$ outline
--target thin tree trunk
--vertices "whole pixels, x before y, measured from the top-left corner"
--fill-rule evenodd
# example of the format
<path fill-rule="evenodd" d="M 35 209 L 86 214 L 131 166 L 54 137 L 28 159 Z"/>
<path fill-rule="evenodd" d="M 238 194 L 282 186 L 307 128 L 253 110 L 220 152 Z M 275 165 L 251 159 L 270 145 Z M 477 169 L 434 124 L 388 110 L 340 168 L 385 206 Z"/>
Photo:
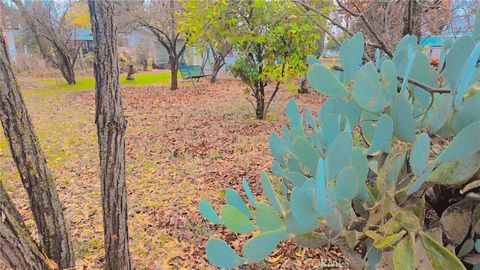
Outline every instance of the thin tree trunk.
<path fill-rule="evenodd" d="M 11 150 L 14 161 L 17 167 L 23 184 L 29 196 L 30 205 L 40 235 L 43 252 L 51 259 L 58 263 L 61 268 L 69 268 L 74 266 L 73 250 L 68 235 L 62 209 L 52 177 L 29 116 L 13 71 L 7 53 L 5 41 L 0 37 L 0 119 Z"/>
<path fill-rule="evenodd" d="M 148 71 L 148 59 L 147 55 L 144 55 L 142 59 L 143 72 L 144 71 Z"/>
<path fill-rule="evenodd" d="M 177 90 L 178 88 L 178 59 L 174 56 L 170 56 L 169 59 L 170 68 L 171 72 L 171 90 Z"/>
<path fill-rule="evenodd" d="M 76 81 L 74 69 L 73 65 L 69 64 L 71 63 L 67 61 L 69 60 L 63 60 L 58 66 L 64 78 L 70 86 L 71 85 L 76 84 Z"/>
<path fill-rule="evenodd" d="M 102 189 L 103 222 L 104 228 L 106 265 L 104 269 L 113 270 L 131 269 L 130 255 L 128 241 L 128 232 L 127 193 L 125 177 L 125 144 L 124 135 L 126 128 L 126 122 L 123 111 L 119 86 L 119 78 L 118 55 L 116 43 L 116 27 L 114 23 L 114 2 L 106 0 L 89 0 L 89 7 L 95 46 L 94 72 L 96 83 L 96 119 L 99 148 Z"/>
<path fill-rule="evenodd" d="M 134 71 L 133 64 L 129 64 L 128 66 L 127 64 L 127 73 L 126 80 L 134 80 Z"/>
<path fill-rule="evenodd" d="M 258 82 L 259 85 L 256 90 L 256 118 L 260 120 L 266 119 L 265 118 L 265 90 L 263 84 L 263 82 L 259 81 L 261 82 Z"/>
<path fill-rule="evenodd" d="M 408 0 L 405 8 L 405 12 L 403 20 L 404 20 L 403 36 L 408 35 L 416 35 L 419 40 L 422 34 L 421 31 L 421 21 L 419 17 L 421 13 L 421 8 L 418 4 L 416 0 Z"/>
<path fill-rule="evenodd" d="M 303 94 L 309 93 L 308 86 L 308 82 L 306 76 L 304 76 L 301 81 L 300 84 L 298 91 L 298 93 Z"/>
<path fill-rule="evenodd" d="M 82 70 L 86 71 L 85 70 L 87 69 L 84 56 L 83 51 L 83 50 L 81 47 L 79 51 L 80 53 L 81 66 Z"/>
<path fill-rule="evenodd" d="M 224 59 L 223 57 L 218 56 L 214 56 L 214 61 L 210 83 L 214 83 L 217 81 L 217 77 L 219 72 L 224 65 L 225 64 Z"/>

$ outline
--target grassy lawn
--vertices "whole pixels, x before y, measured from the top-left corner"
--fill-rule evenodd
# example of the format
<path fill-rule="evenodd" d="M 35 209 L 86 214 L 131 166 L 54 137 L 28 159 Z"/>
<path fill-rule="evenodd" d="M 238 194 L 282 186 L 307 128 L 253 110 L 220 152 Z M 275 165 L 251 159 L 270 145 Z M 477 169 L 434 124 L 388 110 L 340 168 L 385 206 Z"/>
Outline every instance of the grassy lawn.
<path fill-rule="evenodd" d="M 76 85 L 68 85 L 63 78 L 53 78 L 39 79 L 39 82 L 45 83 L 45 87 L 53 90 L 70 91 L 81 91 L 95 88 L 95 82 L 94 78 L 90 77 L 78 77 Z M 120 81 L 121 85 L 138 86 L 143 86 L 161 84 L 167 85 L 170 81 L 171 76 L 170 72 L 162 72 L 158 73 L 137 73 L 134 80 L 126 80 L 126 74 L 121 75 Z"/>
<path fill-rule="evenodd" d="M 169 72 L 163 72 L 161 73 L 143 73 L 135 74 L 135 79 L 133 80 L 126 80 L 126 76 L 122 74 L 120 81 L 122 85 L 140 85 L 145 86 L 143 85 L 164 84 L 168 84 L 170 81 L 171 77 L 171 73 Z"/>

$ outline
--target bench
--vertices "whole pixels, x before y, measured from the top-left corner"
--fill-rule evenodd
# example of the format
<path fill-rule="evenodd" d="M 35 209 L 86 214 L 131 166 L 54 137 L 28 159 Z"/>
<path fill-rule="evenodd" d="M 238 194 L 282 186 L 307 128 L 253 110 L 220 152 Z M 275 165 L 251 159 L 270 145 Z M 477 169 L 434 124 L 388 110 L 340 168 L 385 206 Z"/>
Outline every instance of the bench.
<path fill-rule="evenodd" d="M 204 70 L 202 66 L 190 65 L 179 65 L 179 70 L 183 79 L 189 79 L 191 80 L 194 87 L 195 87 L 195 80 L 194 82 L 195 78 L 198 82 L 200 78 L 206 77 L 208 75 L 205 75 Z"/>

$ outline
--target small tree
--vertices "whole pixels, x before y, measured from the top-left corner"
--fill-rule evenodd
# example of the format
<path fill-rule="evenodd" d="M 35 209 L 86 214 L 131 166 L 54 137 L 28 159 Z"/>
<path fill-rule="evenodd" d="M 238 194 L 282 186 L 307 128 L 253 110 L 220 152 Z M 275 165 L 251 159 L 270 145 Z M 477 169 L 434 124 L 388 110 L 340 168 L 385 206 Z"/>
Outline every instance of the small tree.
<path fill-rule="evenodd" d="M 213 59 L 213 64 L 210 82 L 212 83 L 216 82 L 218 74 L 221 68 L 225 66 L 225 58 L 232 50 L 233 46 L 228 40 L 232 31 L 235 31 L 235 26 L 224 11 L 228 3 L 220 1 L 204 1 L 190 0 L 183 3 L 183 7 L 185 11 L 179 22 L 181 31 L 187 33 L 189 38 L 189 44 L 199 49 L 204 52 L 208 50 L 212 53 Z"/>
<path fill-rule="evenodd" d="M 76 26 L 80 26 L 85 27 L 81 24 L 85 21 L 85 15 L 73 13 L 84 11 L 78 3 L 74 2 L 62 12 L 61 16 L 56 15 L 61 8 L 57 6 L 55 2 L 44 2 L 54 6 L 47 10 L 38 8 L 36 10 L 30 11 L 24 6 L 21 0 L 13 0 L 17 6 L 21 14 L 29 28 L 32 32 L 40 49 L 43 58 L 61 71 L 62 75 L 68 84 L 76 84 L 74 67 L 76 62 L 80 45 L 73 38 L 73 36 Z"/>
<path fill-rule="evenodd" d="M 237 1 L 229 1 L 222 11 L 229 20 L 230 24 L 235 26 L 235 31 L 228 31 L 228 40 L 238 52 L 238 56 L 235 62 L 230 68 L 231 74 L 240 79 L 248 86 L 251 96 L 256 100 L 254 105 L 257 119 L 264 119 L 270 106 L 282 83 L 287 82 L 304 74 L 307 68 L 305 61 L 307 55 L 313 53 L 317 48 L 317 41 L 321 34 L 307 17 L 301 15 L 297 7 L 289 1 L 262 1 L 241 0 Z M 277 82 L 269 98 L 266 94 L 266 88 L 272 79 Z"/>
<path fill-rule="evenodd" d="M 150 30 L 155 36 L 160 43 L 166 50 L 168 54 L 171 73 L 171 90 L 174 90 L 178 89 L 178 75 L 179 61 L 186 48 L 187 39 L 185 35 L 177 30 L 178 26 L 177 21 L 178 14 L 181 6 L 179 1 L 175 0 L 155 0 L 150 2 L 145 11 L 138 15 L 136 24 L 138 24 Z"/>

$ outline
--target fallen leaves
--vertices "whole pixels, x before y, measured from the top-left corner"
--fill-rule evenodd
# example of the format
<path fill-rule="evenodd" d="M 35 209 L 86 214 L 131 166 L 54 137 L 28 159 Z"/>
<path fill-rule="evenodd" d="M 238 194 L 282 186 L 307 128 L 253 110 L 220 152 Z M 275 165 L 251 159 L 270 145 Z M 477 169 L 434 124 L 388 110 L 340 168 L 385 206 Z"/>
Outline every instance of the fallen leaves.
<path fill-rule="evenodd" d="M 244 196 L 241 186 L 242 177 L 247 177 L 252 185 L 252 192 L 257 195 L 261 194 L 259 177 L 261 170 L 269 170 L 271 157 L 268 147 L 268 137 L 273 130 L 279 131 L 282 124 L 286 124 L 284 109 L 288 96 L 286 92 L 278 96 L 271 109 L 272 120 L 262 121 L 252 120 L 253 110 L 241 91 L 242 86 L 235 80 L 223 80 L 213 86 L 203 79 L 195 88 L 185 87 L 173 92 L 162 86 L 123 87 L 123 102 L 128 123 L 126 142 L 130 246 L 135 269 L 214 269 L 206 261 L 204 248 L 208 237 L 215 235 L 228 241 L 238 252 L 249 236 L 240 236 L 228 231 L 224 227 L 211 224 L 202 219 L 196 206 L 202 198 L 210 199 L 218 211 L 219 202 L 223 202 L 222 191 L 229 186 Z M 27 105 L 56 181 L 64 208 L 75 250 L 77 269 L 101 269 L 103 264 L 103 240 L 100 183 L 98 175 L 98 150 L 94 120 L 94 91 L 85 91 L 41 93 L 33 88 L 25 91 Z M 266 261 L 243 269 L 308 269 L 319 265 L 322 256 L 338 256 L 325 249 L 299 249 L 292 240 L 282 244 Z M 7 180 L 6 185 L 31 228 L 33 224 L 26 198 L 2 136 L 0 142 L 1 178 Z M 323 99 L 315 93 L 296 96 L 297 103 L 317 111 Z M 39 87 L 30 82 L 27 87 Z M 301 251 L 302 257 L 294 256 Z"/>

